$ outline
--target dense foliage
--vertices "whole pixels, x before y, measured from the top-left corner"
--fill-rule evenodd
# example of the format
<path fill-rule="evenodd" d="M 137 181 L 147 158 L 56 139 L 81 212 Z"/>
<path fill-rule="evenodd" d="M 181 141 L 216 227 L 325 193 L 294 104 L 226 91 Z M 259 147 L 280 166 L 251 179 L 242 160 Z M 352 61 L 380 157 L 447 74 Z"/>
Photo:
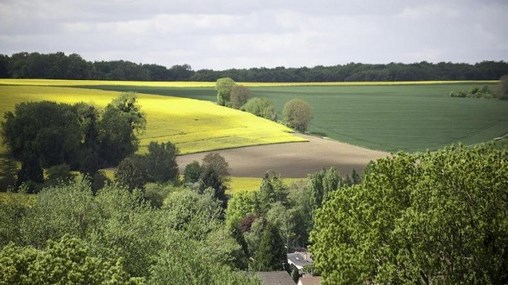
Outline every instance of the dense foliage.
<path fill-rule="evenodd" d="M 250 90 L 246 87 L 242 85 L 235 85 L 232 89 L 232 90 L 230 94 L 230 99 L 231 107 L 237 109 L 239 109 L 249 100 L 250 96 Z"/>
<path fill-rule="evenodd" d="M 423 62 L 408 64 L 399 63 L 379 64 L 372 64 L 350 63 L 344 65 L 291 68 L 281 67 L 269 68 L 232 69 L 220 71 L 205 69 L 195 71 L 188 65 L 175 65 L 169 68 L 154 64 L 138 64 L 127 61 L 87 61 L 76 54 L 65 55 L 61 52 L 47 54 L 20 52 L 9 56 L 0 54 L 0 78 L 37 78 L 60 79 L 82 79 L 170 81 L 175 80 L 214 81 L 223 77 L 230 77 L 237 81 L 252 82 L 321 82 L 344 81 L 397 81 L 420 80 L 497 80 L 503 75 L 508 74 L 508 63 L 501 61 L 486 61 L 474 64 L 442 62 L 436 63 Z"/>
<path fill-rule="evenodd" d="M 17 246 L 12 243 L 0 249 L 0 283 L 5 284 L 80 284 L 84 285 L 93 284 L 140 284 L 142 280 L 129 277 L 123 267 L 121 257 L 116 260 L 102 257 L 98 254 L 94 254 L 87 243 L 77 238 L 65 235 L 57 242 L 49 240 L 45 248 L 41 249 L 30 247 Z"/>
<path fill-rule="evenodd" d="M 116 172 L 115 173 L 115 180 L 120 184 L 125 186 L 130 189 L 138 188 L 141 189 L 146 183 L 158 183 L 177 182 L 178 178 L 178 166 L 176 160 L 176 155 L 178 154 L 178 150 L 175 145 L 170 142 L 163 143 L 151 142 L 148 146 L 148 153 L 144 155 L 133 155 L 122 160 L 119 164 Z"/>
<path fill-rule="evenodd" d="M 232 79 L 228 77 L 223 77 L 225 78 L 221 78 L 217 79 L 215 88 L 217 91 L 217 104 L 221 105 L 222 106 L 229 106 L 230 104 L 230 96 L 233 89 L 233 88 L 236 84 L 233 79 Z"/>
<path fill-rule="evenodd" d="M 16 105 L 14 112 L 8 112 L 4 114 L 4 119 L 1 123 L 1 135 L 5 144 L 13 158 L 21 162 L 21 169 L 17 175 L 17 186 L 29 181 L 36 183 L 43 183 L 43 168 L 49 168 L 64 164 L 68 165 L 70 170 L 76 170 L 94 176 L 100 168 L 115 166 L 125 157 L 134 153 L 138 147 L 138 140 L 136 135 L 144 129 L 146 124 L 145 116 L 141 111 L 134 94 L 130 93 L 124 93 L 107 105 L 103 112 L 91 105 L 80 103 L 73 105 L 46 101 L 38 102 L 27 102 Z"/>
<path fill-rule="evenodd" d="M 400 284 L 501 284 L 508 282 L 508 199 L 508 154 L 506 149 L 499 149 L 491 144 L 473 147 L 449 147 L 433 153 L 406 154 L 401 153 L 385 159 L 381 159 L 371 165 L 361 184 L 333 192 L 315 216 L 315 227 L 311 234 L 312 246 L 316 269 L 323 274 L 325 284 L 395 283 Z"/>
<path fill-rule="evenodd" d="M 293 99 L 289 101 L 284 105 L 283 114 L 284 122 L 290 127 L 295 129 L 301 132 L 306 132 L 309 122 L 312 120 L 313 116 L 310 105 L 303 100 L 299 99 Z"/>
<path fill-rule="evenodd" d="M 245 103 L 241 109 L 245 111 L 253 114 L 259 117 L 262 117 L 271 120 L 275 120 L 276 118 L 276 114 L 274 104 L 269 99 L 257 97 L 254 97 L 249 100 Z"/>
<path fill-rule="evenodd" d="M 95 284 L 109 281 L 113 284 L 125 284 L 128 280 L 151 284 L 259 284 L 248 274 L 238 271 L 245 263 L 242 249 L 224 225 L 221 205 L 208 190 L 201 194 L 187 189 L 173 188 L 163 189 L 159 186 L 151 185 L 152 190 L 165 193 L 164 202 L 160 208 L 153 207 L 144 197 L 143 191 L 128 191 L 121 187 L 109 185 L 94 194 L 86 180 L 77 177 L 76 182 L 63 186 L 45 188 L 37 195 L 33 204 L 26 206 L 16 195 L 0 208 L 0 284 L 10 283 L 14 280 L 21 280 L 27 284 L 66 284 L 70 282 L 77 284 Z"/>

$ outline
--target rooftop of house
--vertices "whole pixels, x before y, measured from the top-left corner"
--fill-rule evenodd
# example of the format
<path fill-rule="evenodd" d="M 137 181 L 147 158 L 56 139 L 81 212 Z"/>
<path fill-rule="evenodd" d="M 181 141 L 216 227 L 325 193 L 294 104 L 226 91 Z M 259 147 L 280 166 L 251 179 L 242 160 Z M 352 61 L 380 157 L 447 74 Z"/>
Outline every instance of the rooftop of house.
<path fill-rule="evenodd" d="M 308 253 L 300 252 L 293 252 L 295 253 L 291 253 L 287 254 L 288 263 L 295 266 L 296 268 L 300 270 L 304 267 L 308 265 L 312 264 L 312 260 L 308 257 Z"/>
<path fill-rule="evenodd" d="M 261 284 L 264 285 L 295 285 L 295 283 L 288 273 L 285 271 L 273 271 L 271 272 L 256 272 L 256 274 L 259 278 L 261 280 Z"/>
<path fill-rule="evenodd" d="M 305 275 L 301 277 L 298 282 L 298 285 L 317 285 L 321 284 L 321 277 L 317 276 L 307 276 Z"/>

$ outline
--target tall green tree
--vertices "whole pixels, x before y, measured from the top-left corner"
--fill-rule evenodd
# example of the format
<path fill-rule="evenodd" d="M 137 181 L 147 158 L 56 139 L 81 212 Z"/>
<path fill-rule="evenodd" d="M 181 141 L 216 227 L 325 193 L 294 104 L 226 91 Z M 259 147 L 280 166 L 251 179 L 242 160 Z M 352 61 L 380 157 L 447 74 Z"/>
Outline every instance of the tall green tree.
<path fill-rule="evenodd" d="M 146 168 L 149 182 L 160 183 L 168 182 L 169 181 L 176 182 L 178 178 L 178 165 L 176 161 L 176 157 L 178 153 L 178 150 L 176 146 L 170 142 L 162 143 L 150 142 L 148 146 L 148 153 L 143 157 L 146 161 Z"/>
<path fill-rule="evenodd" d="M 137 102 L 137 96 L 133 93 L 124 93 L 107 105 L 100 121 L 100 128 L 101 156 L 107 164 L 112 166 L 116 165 L 124 158 L 135 153 L 139 145 L 139 141 L 136 135 L 142 133 L 146 126 L 146 119 Z"/>
<path fill-rule="evenodd" d="M 117 169 L 115 173 L 115 181 L 121 185 L 126 186 L 129 190 L 138 189 L 143 189 L 144 185 L 148 182 L 148 177 L 149 175 L 147 171 L 146 161 L 143 156 L 138 155 L 134 155 L 126 158 L 121 161 L 118 165 Z"/>
<path fill-rule="evenodd" d="M 233 79 L 232 79 L 228 77 L 223 77 L 225 78 L 220 78 L 216 81 L 216 85 L 215 89 L 217 90 L 217 104 L 221 105 L 222 106 L 228 106 L 230 103 L 230 96 L 233 88 L 236 84 Z"/>
<path fill-rule="evenodd" d="M 307 129 L 309 123 L 313 117 L 311 108 L 309 104 L 303 100 L 299 99 L 293 99 L 289 101 L 284 105 L 283 114 L 284 120 L 286 124 L 290 127 L 295 129 L 301 132 L 305 132 Z"/>
<path fill-rule="evenodd" d="M 287 262 L 287 255 L 286 250 L 284 246 L 284 242 L 281 236 L 277 227 L 268 222 L 264 226 L 259 246 L 255 254 L 252 266 L 254 270 L 259 271 L 273 271 L 284 270 L 285 265 Z"/>
<path fill-rule="evenodd" d="M 310 191 L 311 195 L 311 201 L 314 209 L 321 208 L 322 205 L 331 193 L 339 188 L 343 182 L 338 172 L 335 168 L 331 167 L 329 169 L 320 171 L 310 175 L 307 183 L 307 187 Z"/>
<path fill-rule="evenodd" d="M 249 100 L 251 92 L 248 88 L 242 85 L 234 85 L 232 89 L 230 95 L 231 108 L 239 109 Z"/>
<path fill-rule="evenodd" d="M 312 245 L 311 249 L 317 270 L 322 274 L 325 284 L 380 283 L 421 284 L 502 284 L 508 282 L 508 258 L 506 254 L 508 250 L 508 203 L 506 199 L 508 184 L 508 151 L 490 145 L 471 147 L 462 146 L 446 148 L 433 153 L 409 154 L 402 153 L 374 162 L 361 183 L 334 192 L 315 216 L 315 227 L 311 234 Z"/>

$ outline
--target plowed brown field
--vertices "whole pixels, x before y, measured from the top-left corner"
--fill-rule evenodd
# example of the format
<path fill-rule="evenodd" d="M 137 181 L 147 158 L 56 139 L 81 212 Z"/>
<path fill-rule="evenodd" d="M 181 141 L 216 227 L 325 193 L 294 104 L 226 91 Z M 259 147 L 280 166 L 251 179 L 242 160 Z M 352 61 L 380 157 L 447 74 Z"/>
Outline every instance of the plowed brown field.
<path fill-rule="evenodd" d="M 336 167 L 342 175 L 350 174 L 353 169 L 361 173 L 367 164 L 372 160 L 388 156 L 390 153 L 367 149 L 336 141 L 312 136 L 300 135 L 309 141 L 305 142 L 277 144 L 229 149 L 217 151 L 224 157 L 229 164 L 231 169 L 231 175 L 239 177 L 262 177 L 267 170 L 273 170 L 281 174 L 282 177 L 305 177 L 309 174 L 331 166 Z M 182 172 L 186 165 L 195 160 L 200 162 L 207 152 L 179 156 L 177 160 Z"/>

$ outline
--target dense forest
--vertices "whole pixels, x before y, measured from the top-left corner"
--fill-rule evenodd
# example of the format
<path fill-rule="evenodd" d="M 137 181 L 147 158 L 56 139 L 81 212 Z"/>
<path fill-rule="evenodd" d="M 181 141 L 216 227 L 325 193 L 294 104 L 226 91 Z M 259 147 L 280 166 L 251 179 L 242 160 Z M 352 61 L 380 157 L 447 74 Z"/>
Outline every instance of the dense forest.
<path fill-rule="evenodd" d="M 503 75 L 508 74 L 508 63 L 504 61 L 485 61 L 474 64 L 444 62 L 436 63 L 423 62 L 408 64 L 398 63 L 376 64 L 350 63 L 343 65 L 290 68 L 282 67 L 268 68 L 232 69 L 219 71 L 207 69 L 194 71 L 189 64 L 175 65 L 169 68 L 160 65 L 135 63 L 123 60 L 107 61 L 87 61 L 77 54 L 66 55 L 62 52 L 46 54 L 22 52 L 10 55 L 0 55 L 0 78 L 32 78 L 65 79 L 127 80 L 152 81 L 214 81 L 222 77 L 230 77 L 236 81 L 251 82 L 324 82 L 347 81 L 408 81 L 431 80 L 497 80 Z"/>

